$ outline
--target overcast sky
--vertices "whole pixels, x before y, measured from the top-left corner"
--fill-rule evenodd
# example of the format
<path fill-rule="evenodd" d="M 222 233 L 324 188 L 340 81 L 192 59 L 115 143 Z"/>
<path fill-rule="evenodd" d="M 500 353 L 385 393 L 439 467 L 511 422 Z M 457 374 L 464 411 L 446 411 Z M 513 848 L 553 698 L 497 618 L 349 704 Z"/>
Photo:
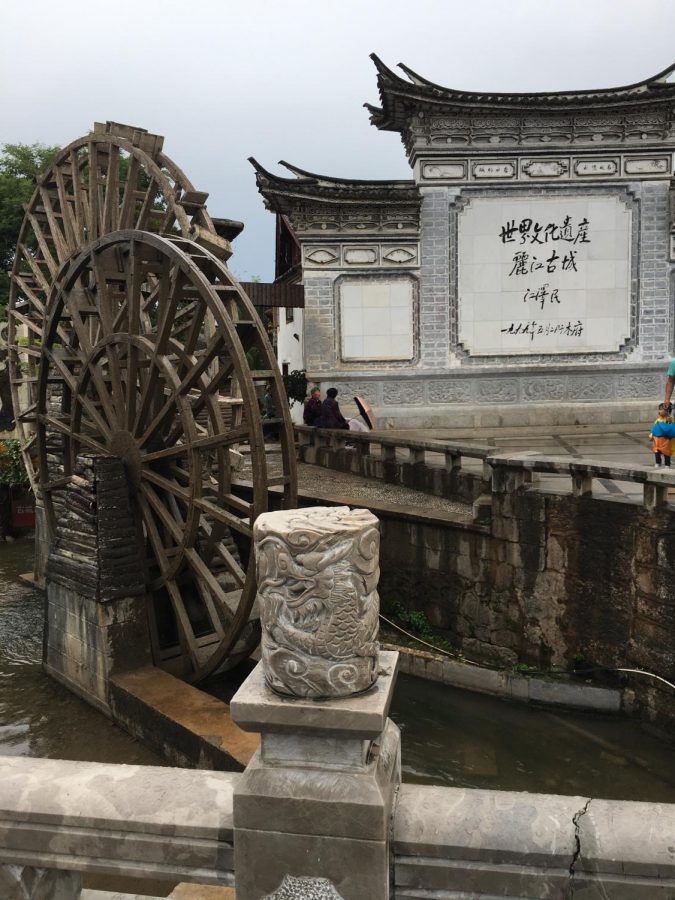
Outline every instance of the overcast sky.
<path fill-rule="evenodd" d="M 273 216 L 264 210 L 247 157 L 253 155 L 268 169 L 282 158 L 314 172 L 363 178 L 410 177 L 399 136 L 374 130 L 362 103 L 378 103 L 375 70 L 367 55 L 374 50 L 391 68 L 401 61 L 434 82 L 468 90 L 519 91 L 593 88 L 633 83 L 658 72 L 675 61 L 675 0 L 369 0 L 283 0 L 114 0 L 7 0 L 3 3 L 0 54 L 0 142 L 65 144 L 89 131 L 94 121 L 116 120 L 165 135 L 165 151 L 182 167 L 198 189 L 208 191 L 211 214 L 244 220 L 247 229 L 236 241 L 232 267 L 242 280 L 257 275 L 269 281 L 273 273 Z"/>

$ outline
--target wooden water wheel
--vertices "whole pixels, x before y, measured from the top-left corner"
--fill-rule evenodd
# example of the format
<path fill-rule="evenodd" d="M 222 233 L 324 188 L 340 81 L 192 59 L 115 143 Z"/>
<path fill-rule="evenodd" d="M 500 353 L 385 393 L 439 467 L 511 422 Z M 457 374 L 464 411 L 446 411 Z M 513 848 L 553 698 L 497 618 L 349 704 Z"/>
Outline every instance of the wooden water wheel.
<path fill-rule="evenodd" d="M 154 662 L 196 682 L 229 660 L 250 650 L 257 640 L 256 622 L 251 613 L 256 593 L 250 536 L 254 519 L 271 505 L 295 506 L 296 492 L 292 428 L 281 377 L 263 327 L 250 301 L 225 264 L 230 245 L 218 235 L 204 207 L 204 198 L 158 150 L 158 138 L 134 129 L 131 141 L 113 125 L 63 150 L 38 186 L 24 221 L 14 269 L 10 313 L 10 346 L 15 412 L 34 483 L 52 529 L 79 454 L 111 455 L 124 460 L 145 557 Z M 263 384 L 270 385 L 278 418 L 261 419 L 257 398 Z M 275 437 L 274 456 L 266 452 L 266 438 Z M 144 228 L 154 220 L 161 233 Z"/>

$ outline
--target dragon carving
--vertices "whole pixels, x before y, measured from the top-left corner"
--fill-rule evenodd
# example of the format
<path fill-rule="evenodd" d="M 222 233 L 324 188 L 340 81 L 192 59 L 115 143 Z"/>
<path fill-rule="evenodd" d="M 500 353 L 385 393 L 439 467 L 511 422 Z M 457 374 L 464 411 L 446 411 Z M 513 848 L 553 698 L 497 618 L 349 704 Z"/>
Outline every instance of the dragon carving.
<path fill-rule="evenodd" d="M 268 684 L 281 693 L 310 697 L 343 696 L 370 688 L 377 676 L 379 602 L 377 583 L 379 576 L 379 533 L 377 520 L 369 511 L 340 508 L 318 508 L 266 514 L 257 519 L 255 530 L 259 602 L 263 632 L 262 653 Z"/>

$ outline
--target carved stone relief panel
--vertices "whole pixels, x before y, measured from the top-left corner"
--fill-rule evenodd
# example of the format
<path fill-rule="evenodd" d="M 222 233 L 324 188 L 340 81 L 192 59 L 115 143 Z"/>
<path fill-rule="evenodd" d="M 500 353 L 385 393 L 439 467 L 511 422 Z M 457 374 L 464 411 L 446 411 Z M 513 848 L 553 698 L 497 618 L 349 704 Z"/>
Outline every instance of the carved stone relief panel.
<path fill-rule="evenodd" d="M 518 391 L 517 384 L 513 382 L 507 382 L 501 379 L 482 379 L 478 381 L 476 390 L 478 402 L 515 402 L 518 398 Z"/>
<path fill-rule="evenodd" d="M 378 263 L 379 253 L 379 247 L 359 246 L 361 247 L 347 247 L 343 248 L 343 259 L 346 265 L 370 266 Z"/>
<path fill-rule="evenodd" d="M 619 163 L 618 159 L 594 159 L 588 160 L 578 159 L 574 165 L 574 171 L 577 176 L 583 177 L 588 176 L 592 177 L 607 176 L 611 176 L 617 174 L 619 167 Z"/>
<path fill-rule="evenodd" d="M 439 179 L 462 179 L 466 176 L 467 166 L 466 161 L 451 163 L 426 163 L 422 165 L 421 170 L 422 178 L 430 180 Z"/>
<path fill-rule="evenodd" d="M 416 265 L 418 257 L 418 249 L 416 245 L 407 245 L 398 247 L 382 247 L 382 259 L 383 263 L 391 263 L 398 266 L 409 265 Z"/>
<path fill-rule="evenodd" d="M 510 179 L 516 176 L 516 165 L 515 161 L 494 161 L 488 162 L 472 163 L 472 170 L 473 176 L 477 179 Z"/>
<path fill-rule="evenodd" d="M 635 399 L 659 397 L 663 390 L 664 378 L 657 374 L 649 375 L 637 375 L 622 375 L 617 379 L 616 388 L 616 399 Z"/>
<path fill-rule="evenodd" d="M 456 379 L 458 380 L 438 381 L 430 381 L 428 389 L 428 395 L 430 403 L 467 403 L 472 401 L 472 387 L 470 381 Z"/>
<path fill-rule="evenodd" d="M 570 400 L 612 400 L 613 386 L 611 377 L 590 376 L 579 376 L 581 377 L 570 376 L 568 383 L 568 396 Z"/>
<path fill-rule="evenodd" d="M 317 246 L 307 245 L 303 248 L 304 260 L 304 265 L 311 267 L 327 267 L 339 264 L 340 253 L 339 246 Z"/>
<path fill-rule="evenodd" d="M 654 158 L 627 158 L 624 162 L 624 169 L 626 173 L 631 175 L 638 174 L 670 175 L 672 167 L 670 157 L 658 157 Z"/>
<path fill-rule="evenodd" d="M 367 510 L 352 510 L 347 507 L 313 507 L 308 509 L 279 511 L 261 514 L 253 525 L 262 634 L 261 655 L 267 684 L 275 691 L 292 696 L 317 698 L 349 696 L 370 688 L 378 678 L 378 658 L 379 600 L 377 589 L 379 574 L 379 526 L 377 518 Z"/>
<path fill-rule="evenodd" d="M 521 162 L 521 172 L 529 178 L 557 178 L 569 173 L 569 159 L 563 159 L 549 160 L 527 159 Z"/>
<path fill-rule="evenodd" d="M 566 386 L 563 377 L 553 377 L 549 378 L 542 378 L 526 379 L 522 386 L 522 398 L 526 401 L 546 401 L 561 400 L 565 399 L 566 393 Z"/>
<path fill-rule="evenodd" d="M 424 403 L 424 392 L 423 385 L 418 382 L 392 382 L 383 384 L 383 403 L 386 405 L 418 405 Z"/>

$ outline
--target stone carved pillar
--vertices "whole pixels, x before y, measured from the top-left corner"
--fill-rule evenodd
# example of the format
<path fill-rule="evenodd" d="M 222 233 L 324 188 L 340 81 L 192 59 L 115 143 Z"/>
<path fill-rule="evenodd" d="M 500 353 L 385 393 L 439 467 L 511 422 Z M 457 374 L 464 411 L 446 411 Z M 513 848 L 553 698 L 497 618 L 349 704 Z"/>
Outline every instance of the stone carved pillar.
<path fill-rule="evenodd" d="M 78 872 L 51 870 L 19 865 L 0 865 L 0 897 L 4 900 L 79 900 L 81 893 L 81 878 Z"/>
<path fill-rule="evenodd" d="M 379 600 L 376 588 L 379 576 L 379 532 L 377 518 L 367 510 L 351 510 L 347 507 L 317 508 L 267 513 L 260 516 L 254 526 L 258 588 L 262 628 L 262 658 L 267 684 L 280 694 L 315 698 L 346 696 L 369 689 L 377 679 Z"/>
<path fill-rule="evenodd" d="M 389 900 L 391 818 L 400 777 L 400 732 L 387 716 L 393 692 L 399 654 L 378 651 L 377 638 L 379 606 L 377 591 L 379 537 L 376 518 L 366 510 L 315 508 L 266 514 L 258 518 L 254 531 L 263 636 L 262 660 L 231 701 L 231 717 L 245 730 L 261 733 L 261 745 L 236 785 L 234 795 L 234 851 L 237 900 L 269 898 L 340 898 L 344 900 Z"/>

